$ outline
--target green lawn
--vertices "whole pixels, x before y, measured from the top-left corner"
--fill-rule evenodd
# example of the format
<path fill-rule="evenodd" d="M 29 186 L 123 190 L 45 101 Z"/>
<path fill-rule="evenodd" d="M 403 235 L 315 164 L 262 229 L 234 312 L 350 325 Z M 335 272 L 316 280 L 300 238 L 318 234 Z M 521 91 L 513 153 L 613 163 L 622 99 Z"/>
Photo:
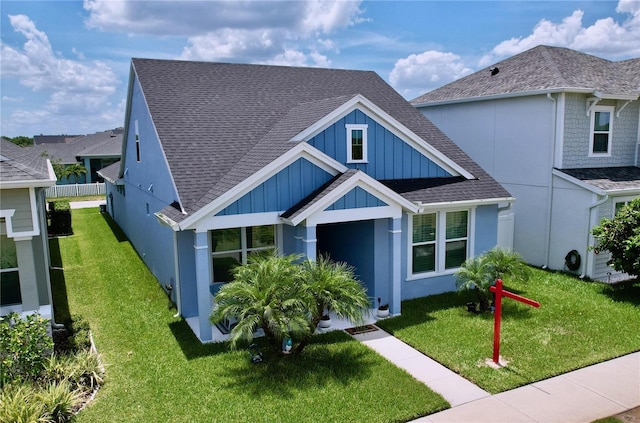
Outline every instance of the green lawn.
<path fill-rule="evenodd" d="M 250 364 L 247 349 L 230 353 L 222 344 L 200 344 L 182 319 L 173 317 L 175 312 L 161 288 L 128 242 L 106 215 L 101 215 L 97 209 L 73 210 L 74 236 L 51 240 L 52 265 L 64 267 L 64 271 L 53 270 L 54 300 L 57 321 L 62 321 L 71 313 L 79 313 L 90 322 L 96 344 L 107 365 L 106 383 L 92 404 L 77 417 L 79 422 L 286 422 L 353 421 L 402 422 L 449 407 L 444 399 L 341 331 L 324 335 L 306 349 L 302 356 L 267 355 L 266 363 Z"/>
<path fill-rule="evenodd" d="M 640 282 L 611 285 L 584 281 L 568 275 L 532 269 L 532 279 L 526 284 L 515 284 L 505 281 L 505 289 L 541 302 L 541 307 L 537 309 L 507 298 L 503 298 L 503 314 L 501 336 L 501 354 L 508 362 L 508 366 L 497 371 L 484 365 L 484 361 L 492 356 L 494 315 L 490 313 L 476 315 L 466 311 L 466 301 L 476 301 L 473 292 L 451 293 L 403 302 L 401 316 L 383 321 L 379 325 L 399 338 L 492 393 L 496 393 L 622 355 L 640 350 Z"/>

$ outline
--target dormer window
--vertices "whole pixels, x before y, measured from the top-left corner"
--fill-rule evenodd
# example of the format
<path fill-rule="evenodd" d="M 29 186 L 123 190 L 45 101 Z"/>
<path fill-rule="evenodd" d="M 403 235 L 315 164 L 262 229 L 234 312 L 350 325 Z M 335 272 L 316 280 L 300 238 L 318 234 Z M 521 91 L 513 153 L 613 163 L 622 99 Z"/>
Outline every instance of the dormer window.
<path fill-rule="evenodd" d="M 348 124 L 346 127 L 347 151 L 347 163 L 367 163 L 367 131 L 368 125 L 364 124 Z"/>
<path fill-rule="evenodd" d="M 591 133 L 589 156 L 611 156 L 611 151 L 613 118 L 614 106 L 594 106 L 591 115 Z"/>

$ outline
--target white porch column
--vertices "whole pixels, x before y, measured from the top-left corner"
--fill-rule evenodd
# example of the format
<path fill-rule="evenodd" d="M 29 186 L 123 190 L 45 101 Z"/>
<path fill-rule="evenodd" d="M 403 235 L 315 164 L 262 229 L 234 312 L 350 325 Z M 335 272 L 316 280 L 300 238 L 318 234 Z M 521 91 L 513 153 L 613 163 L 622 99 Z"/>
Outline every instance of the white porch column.
<path fill-rule="evenodd" d="M 310 226 L 305 226 L 305 232 L 303 238 L 303 251 L 306 256 L 306 258 L 312 261 L 316 261 L 317 251 L 317 241 L 316 228 L 315 224 Z"/>
<path fill-rule="evenodd" d="M 212 334 L 211 325 L 209 321 L 209 316 L 211 312 L 210 286 L 211 278 L 210 272 L 208 238 L 208 232 L 195 232 L 195 242 L 194 246 L 195 252 L 196 274 L 196 287 L 198 311 L 200 340 L 203 342 L 212 340 Z"/>
<path fill-rule="evenodd" d="M 401 314 L 401 236 L 402 232 L 401 225 L 401 218 L 392 218 L 389 223 L 390 255 L 391 289 L 390 314 Z"/>

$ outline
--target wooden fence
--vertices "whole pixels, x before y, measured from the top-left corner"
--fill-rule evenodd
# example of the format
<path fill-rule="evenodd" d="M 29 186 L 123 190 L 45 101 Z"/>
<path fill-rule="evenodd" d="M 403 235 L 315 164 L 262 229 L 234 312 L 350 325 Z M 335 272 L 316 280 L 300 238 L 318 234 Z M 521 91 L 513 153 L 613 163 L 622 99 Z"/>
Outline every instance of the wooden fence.
<path fill-rule="evenodd" d="M 89 184 L 78 184 L 56 185 L 48 188 L 46 194 L 46 198 L 70 197 L 93 196 L 100 195 L 105 195 L 105 183 L 91 183 Z"/>

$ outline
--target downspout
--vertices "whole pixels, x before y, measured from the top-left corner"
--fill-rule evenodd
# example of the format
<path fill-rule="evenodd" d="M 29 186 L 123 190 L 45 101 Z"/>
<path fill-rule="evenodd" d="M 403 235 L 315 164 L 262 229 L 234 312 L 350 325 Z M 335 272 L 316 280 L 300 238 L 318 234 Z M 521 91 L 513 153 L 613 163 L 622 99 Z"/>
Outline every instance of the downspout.
<path fill-rule="evenodd" d="M 173 316 L 178 318 L 181 314 L 181 302 L 180 279 L 179 260 L 178 255 L 178 251 L 177 231 L 173 231 L 174 256 L 174 266 L 176 274 L 175 275 L 175 281 L 176 301 L 177 313 Z"/>
<path fill-rule="evenodd" d="M 553 103 L 552 124 L 552 139 L 550 163 L 551 163 L 550 180 L 550 185 L 547 197 L 547 208 L 548 214 L 547 225 L 545 235 L 546 252 L 544 265 L 541 267 L 544 269 L 548 269 L 550 257 L 552 218 L 553 195 L 554 185 L 553 169 L 555 165 L 555 156 L 557 129 L 557 100 L 549 93 L 547 93 L 547 99 Z"/>
<path fill-rule="evenodd" d="M 638 130 L 636 144 L 635 158 L 634 163 L 635 161 L 635 166 L 638 167 L 639 165 L 639 159 L 638 157 L 640 153 L 640 108 L 639 106 L 638 117 Z"/>
<path fill-rule="evenodd" d="M 609 200 L 609 195 L 605 193 L 603 198 L 595 203 L 589 206 L 589 219 L 587 225 L 587 238 L 586 243 L 587 247 L 586 256 L 586 262 L 584 266 L 582 274 L 580 276 L 581 279 L 586 276 L 586 271 L 592 264 L 592 260 L 593 254 L 589 252 L 588 248 L 591 237 L 591 223 L 593 220 L 593 212 L 595 208 L 603 204 Z"/>

